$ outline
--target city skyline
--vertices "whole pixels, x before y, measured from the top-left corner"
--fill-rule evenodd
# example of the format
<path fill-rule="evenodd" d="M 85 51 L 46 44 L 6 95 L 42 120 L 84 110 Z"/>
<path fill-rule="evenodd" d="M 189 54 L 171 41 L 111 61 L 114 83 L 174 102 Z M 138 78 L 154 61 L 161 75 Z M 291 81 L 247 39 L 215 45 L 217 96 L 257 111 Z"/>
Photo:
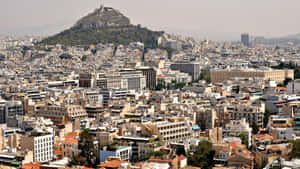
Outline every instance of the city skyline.
<path fill-rule="evenodd" d="M 224 2 L 216 0 L 210 1 L 190 1 L 187 3 L 183 3 L 176 0 L 172 1 L 167 0 L 162 2 L 155 0 L 150 2 L 134 0 L 127 1 L 114 0 L 103 2 L 105 6 L 110 6 L 119 10 L 131 19 L 134 24 L 140 24 L 155 30 L 162 30 L 167 32 L 191 36 L 202 39 L 221 40 L 240 40 L 240 33 L 247 32 L 254 36 L 277 37 L 285 36 L 300 33 L 297 29 L 300 25 L 295 20 L 300 17 L 300 13 L 296 9 L 300 4 L 297 0 L 292 0 L 287 3 L 283 3 L 279 0 L 267 0 L 262 2 L 257 0 L 249 2 L 235 0 L 231 0 Z M 24 35 L 28 34 L 47 35 L 52 35 L 72 26 L 80 18 L 100 6 L 101 1 L 97 0 L 81 1 L 83 0 L 73 0 L 71 4 L 69 0 L 60 1 L 56 0 L 39 2 L 38 0 L 29 0 L 25 2 L 14 0 L 5 0 L 0 8 L 0 18 L 2 21 L 0 31 L 2 35 Z"/>

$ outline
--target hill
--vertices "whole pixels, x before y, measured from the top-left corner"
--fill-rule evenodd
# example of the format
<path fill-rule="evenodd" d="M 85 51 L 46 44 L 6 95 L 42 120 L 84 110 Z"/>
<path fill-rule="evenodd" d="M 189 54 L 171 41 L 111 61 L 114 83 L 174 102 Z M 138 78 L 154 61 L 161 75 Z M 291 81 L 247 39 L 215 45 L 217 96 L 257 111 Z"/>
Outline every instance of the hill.
<path fill-rule="evenodd" d="M 50 45 L 61 44 L 68 46 L 87 46 L 92 44 L 103 43 L 107 43 L 122 44 L 126 45 L 132 42 L 143 42 L 145 45 L 145 47 L 152 48 L 157 48 L 157 38 L 163 34 L 163 32 L 152 31 L 146 28 L 143 28 L 139 25 L 132 25 L 130 19 L 125 16 L 117 10 L 107 7 L 102 6 L 98 9 L 97 9 L 92 13 L 82 18 L 72 27 L 58 34 L 48 38 L 44 39 L 41 43 Z"/>
<path fill-rule="evenodd" d="M 262 39 L 260 43 L 264 44 L 279 45 L 284 45 L 291 42 L 295 44 L 296 45 L 300 44 L 300 34 L 294 34 L 296 35 L 291 35 L 283 37 L 273 38 Z"/>

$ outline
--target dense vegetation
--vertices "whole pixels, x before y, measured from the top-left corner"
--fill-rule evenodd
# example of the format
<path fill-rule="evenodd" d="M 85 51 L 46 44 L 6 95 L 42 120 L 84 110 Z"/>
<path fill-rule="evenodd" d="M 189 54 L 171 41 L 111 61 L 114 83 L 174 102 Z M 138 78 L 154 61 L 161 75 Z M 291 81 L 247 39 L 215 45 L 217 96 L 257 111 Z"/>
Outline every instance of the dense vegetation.
<path fill-rule="evenodd" d="M 203 80 L 204 80 L 208 83 L 210 83 L 211 82 L 210 73 L 209 71 L 204 71 L 200 73 L 200 78 L 198 79 Z"/>
<path fill-rule="evenodd" d="M 293 158 L 300 158 L 300 141 L 296 140 L 298 141 L 291 141 L 292 147 L 293 145 L 292 150 L 290 154 L 290 157 Z"/>
<path fill-rule="evenodd" d="M 196 146 L 196 151 L 192 154 L 188 155 L 188 164 L 194 166 L 200 167 L 202 169 L 209 169 L 213 167 L 214 165 L 214 161 L 215 150 L 213 150 L 212 145 L 211 143 L 206 141 L 201 141 L 197 147 Z"/>
<path fill-rule="evenodd" d="M 252 127 L 251 125 L 252 129 L 252 133 L 254 134 L 257 134 L 259 131 L 259 126 L 255 123 L 257 122 L 253 122 Z"/>
<path fill-rule="evenodd" d="M 248 140 L 248 136 L 243 133 L 238 136 L 241 138 L 242 144 L 244 144 L 247 148 L 249 143 Z"/>
<path fill-rule="evenodd" d="M 163 157 L 166 153 L 165 151 L 154 151 L 150 153 L 145 156 L 144 160 L 147 160 L 151 158 L 151 157 L 155 158 L 159 158 Z"/>
<path fill-rule="evenodd" d="M 266 128 L 269 121 L 270 116 L 271 114 L 269 110 L 267 109 L 266 109 L 263 120 L 263 127 Z"/>
<path fill-rule="evenodd" d="M 93 137 L 90 133 L 89 129 L 85 129 L 80 135 L 79 144 L 78 143 L 78 148 L 80 152 L 78 156 L 77 155 L 73 156 L 69 163 L 69 166 L 77 166 L 77 165 L 81 166 L 96 167 L 97 162 L 96 153 L 96 148 L 93 141 Z"/>
<path fill-rule="evenodd" d="M 143 28 L 139 26 L 135 26 L 131 26 L 113 27 L 104 27 L 98 28 L 94 27 L 88 28 L 84 28 L 80 26 L 73 27 L 58 34 L 48 38 L 44 39 L 41 43 L 51 45 L 60 44 L 68 46 L 88 46 L 92 44 L 105 43 L 103 44 L 109 43 L 113 43 L 117 45 L 121 44 L 126 45 L 132 42 L 143 42 L 146 48 L 157 48 L 158 46 L 157 41 L 158 37 L 164 32 L 158 32 L 152 31 L 146 28 Z"/>

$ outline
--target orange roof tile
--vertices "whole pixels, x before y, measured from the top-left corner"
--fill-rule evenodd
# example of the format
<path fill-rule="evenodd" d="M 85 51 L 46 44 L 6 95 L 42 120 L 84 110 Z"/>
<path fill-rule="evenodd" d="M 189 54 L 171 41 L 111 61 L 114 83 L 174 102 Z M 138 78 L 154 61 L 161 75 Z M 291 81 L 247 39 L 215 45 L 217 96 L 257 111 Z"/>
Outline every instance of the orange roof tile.
<path fill-rule="evenodd" d="M 186 159 L 186 157 L 182 155 L 181 155 L 178 157 L 178 161 L 181 161 Z"/>
<path fill-rule="evenodd" d="M 259 139 L 266 138 L 273 139 L 273 137 L 271 135 L 267 134 L 262 134 L 254 136 L 254 139 Z"/>
<path fill-rule="evenodd" d="M 129 163 L 127 161 L 114 160 L 104 163 L 98 165 L 98 167 L 109 168 L 116 168 L 120 167 L 122 163 Z"/>
<path fill-rule="evenodd" d="M 275 87 L 275 89 L 282 90 L 282 91 L 286 91 L 287 89 L 284 87 Z"/>
<path fill-rule="evenodd" d="M 135 166 L 143 166 L 141 165 L 145 162 L 139 162 L 135 163 Z"/>
<path fill-rule="evenodd" d="M 169 76 L 162 75 L 158 75 L 157 78 L 167 78 Z"/>
<path fill-rule="evenodd" d="M 152 162 L 166 162 L 164 163 L 168 162 L 168 163 L 173 161 L 170 159 L 159 159 L 155 158 L 151 158 L 147 161 Z"/>
<path fill-rule="evenodd" d="M 26 164 L 22 164 L 21 168 L 24 169 L 39 169 L 40 167 L 40 163 L 28 163 Z"/>
<path fill-rule="evenodd" d="M 74 138 L 79 137 L 78 133 L 74 132 L 70 132 L 68 133 L 63 137 L 66 138 Z"/>
<path fill-rule="evenodd" d="M 65 143 L 74 143 L 72 144 L 78 143 L 78 140 L 74 139 L 68 139 L 62 142 Z"/>

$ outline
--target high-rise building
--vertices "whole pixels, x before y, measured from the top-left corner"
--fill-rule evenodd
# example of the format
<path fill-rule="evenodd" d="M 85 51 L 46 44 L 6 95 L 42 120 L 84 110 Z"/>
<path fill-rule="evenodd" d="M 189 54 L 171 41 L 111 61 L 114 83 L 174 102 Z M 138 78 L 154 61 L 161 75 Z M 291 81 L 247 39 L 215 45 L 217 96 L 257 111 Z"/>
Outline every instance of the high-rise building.
<path fill-rule="evenodd" d="M 215 124 L 215 121 L 217 117 L 216 115 L 216 111 L 213 109 L 199 109 L 199 110 L 194 112 L 194 120 L 197 125 L 203 130 L 214 128 Z"/>
<path fill-rule="evenodd" d="M 123 80 L 123 88 L 125 88 L 129 90 L 133 90 L 138 91 L 146 88 L 146 79 L 142 72 L 134 70 L 135 71 L 129 70 L 127 70 L 123 71 L 123 69 L 120 73 L 121 76 Z"/>
<path fill-rule="evenodd" d="M 93 89 L 94 85 L 94 75 L 91 73 L 81 73 L 79 76 L 79 87 L 91 88 L 92 87 Z"/>
<path fill-rule="evenodd" d="M 2 124 L 6 123 L 6 101 L 5 100 L 1 100 L 0 103 L 0 123 Z"/>
<path fill-rule="evenodd" d="M 248 46 L 249 47 L 250 46 L 250 42 L 249 35 L 248 33 L 243 33 L 241 36 L 241 41 L 244 46 Z"/>
<path fill-rule="evenodd" d="M 7 101 L 3 100 L 1 101 L 0 102 L 0 123 L 8 123 L 8 126 L 13 127 L 17 125 L 13 123 L 17 123 L 17 121 L 18 117 L 22 117 L 24 115 L 23 106 L 22 102 L 20 101 Z"/>
<path fill-rule="evenodd" d="M 179 70 L 181 72 L 188 73 L 192 78 L 192 80 L 199 80 L 200 74 L 200 64 L 198 63 L 174 63 L 170 65 L 170 68 L 173 70 Z"/>
<path fill-rule="evenodd" d="M 141 67 L 137 68 L 138 71 L 142 71 L 144 76 L 146 77 L 146 88 L 151 89 L 155 89 L 156 85 L 156 70 L 155 72 L 154 68 L 148 67 Z"/>
<path fill-rule="evenodd" d="M 127 89 L 123 89 L 119 88 L 120 89 L 110 88 L 102 88 L 100 91 L 100 93 L 103 97 L 103 106 L 108 106 L 109 99 L 110 100 L 116 100 L 125 99 L 127 95 L 128 92 Z"/>
<path fill-rule="evenodd" d="M 133 69 L 124 69 L 119 72 L 108 74 L 110 73 L 103 74 L 99 74 L 98 79 L 96 79 L 96 86 L 100 88 L 110 88 L 121 89 L 134 90 L 138 91 L 146 88 L 146 77 L 144 76 L 142 71 L 137 71 Z"/>

